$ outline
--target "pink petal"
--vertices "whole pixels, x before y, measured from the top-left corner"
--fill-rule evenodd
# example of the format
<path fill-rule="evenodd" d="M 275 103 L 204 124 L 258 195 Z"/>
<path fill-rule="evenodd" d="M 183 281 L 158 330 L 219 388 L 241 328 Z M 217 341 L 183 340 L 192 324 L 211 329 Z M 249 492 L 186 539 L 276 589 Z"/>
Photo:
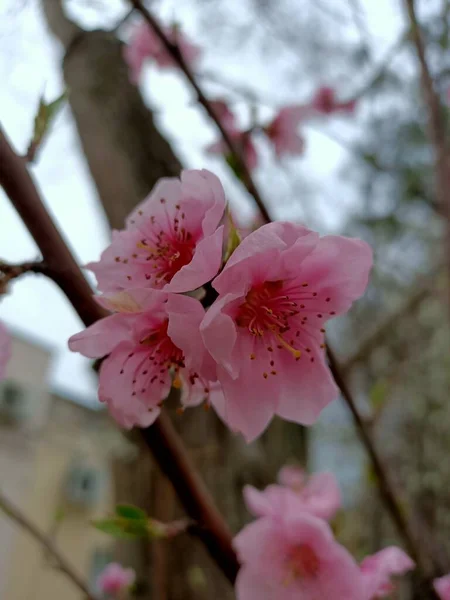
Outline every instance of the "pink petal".
<path fill-rule="evenodd" d="M 405 574 L 406 572 L 415 568 L 415 563 L 408 557 L 404 551 L 399 548 L 393 546 L 384 549 L 374 555 L 366 557 L 362 562 L 360 567 L 364 580 L 366 595 L 368 599 L 384 597 L 388 595 L 393 591 L 394 587 L 391 581 L 392 576 L 397 576 Z"/>
<path fill-rule="evenodd" d="M 100 358 L 112 352 L 119 343 L 124 341 L 130 339 L 132 327 L 135 315 L 115 314 L 100 320 L 81 332 L 72 336 L 68 343 L 70 351 L 77 352 L 89 358 Z"/>
<path fill-rule="evenodd" d="M 236 594 L 236 600 L 284 600 L 279 596 L 277 595 L 278 591 L 272 584 L 272 582 L 262 579 L 259 572 L 251 569 L 251 567 L 244 566 L 240 570 L 238 574 L 235 586 Z"/>
<path fill-rule="evenodd" d="M 159 412 L 159 405 L 167 396 L 170 390 L 171 384 L 170 376 L 167 370 L 163 373 L 153 372 L 148 361 L 148 352 L 136 347 L 132 343 L 122 342 L 101 365 L 99 377 L 99 396 L 100 400 L 107 403 L 113 415 L 122 414 L 123 422 L 127 419 L 131 425 L 146 425 L 154 420 L 154 415 L 147 413 Z M 159 374 L 155 381 L 148 383 L 155 374 Z M 145 392 L 140 392 L 145 386 Z"/>
<path fill-rule="evenodd" d="M 205 236 L 213 234 L 215 231 L 224 214 L 226 203 L 225 193 L 222 185 L 218 177 L 208 170 L 184 170 L 181 174 L 181 182 L 184 197 L 192 197 L 195 201 L 196 211 L 203 217 L 202 224 L 202 231 Z"/>
<path fill-rule="evenodd" d="M 222 262 L 223 232 L 223 226 L 221 226 L 210 236 L 202 240 L 197 244 L 194 255 L 190 263 L 180 269 L 169 283 L 163 289 L 168 292 L 182 292 L 188 290 L 193 290 L 200 287 L 205 283 L 213 279 L 219 270 Z"/>
<path fill-rule="evenodd" d="M 304 353 L 297 362 L 292 356 L 281 356 L 279 360 L 275 359 L 281 387 L 280 401 L 276 412 L 281 418 L 301 424 L 308 425 L 315 423 L 325 407 L 338 397 L 339 391 L 325 362 L 324 353 L 317 350 L 312 345 L 310 354 Z"/>
<path fill-rule="evenodd" d="M 156 184 L 150 194 L 139 204 L 136 207 L 127 219 L 127 229 L 138 229 L 146 226 L 152 215 L 157 219 L 164 217 L 166 210 L 166 205 L 160 202 L 164 199 L 168 205 L 172 208 L 181 201 L 182 195 L 181 181 L 177 178 L 161 178 Z"/>
<path fill-rule="evenodd" d="M 277 401 L 276 384 L 273 377 L 265 380 L 260 366 L 256 360 L 246 369 L 245 376 L 234 380 L 223 367 L 218 367 L 218 378 L 223 388 L 225 399 L 225 412 L 224 417 L 227 424 L 233 431 L 240 432 L 249 443 L 258 437 L 266 428 L 276 411 Z"/>
<path fill-rule="evenodd" d="M 208 355 L 201 336 L 200 329 L 200 325 L 205 314 L 205 310 L 199 301 L 191 297 L 180 295 L 170 295 L 167 304 L 167 312 L 169 319 L 168 334 L 173 341 L 175 345 L 183 351 L 187 367 L 195 371 L 199 372 L 201 376 L 209 380 L 215 379 L 216 373 L 215 365 Z"/>
<path fill-rule="evenodd" d="M 441 600 L 450 600 L 450 574 L 448 575 L 434 580 L 434 587 Z"/>
<path fill-rule="evenodd" d="M 333 310 L 337 315 L 348 311 L 353 301 L 362 296 L 366 289 L 372 264 L 372 251 L 369 245 L 361 240 L 337 236 L 326 236 L 321 238 L 314 252 L 304 259 L 301 269 L 301 279 L 307 282 L 320 296 L 314 303 L 314 307 L 317 312 Z M 326 297 L 330 298 L 329 302 L 325 302 Z"/>
<path fill-rule="evenodd" d="M 232 376 L 237 377 L 239 371 L 233 361 L 233 352 L 236 342 L 237 337 L 236 326 L 233 320 L 223 309 L 241 297 L 233 294 L 228 294 L 223 297 L 215 301 L 212 306 L 208 309 L 204 318 L 200 326 L 201 335 L 206 348 L 217 363 L 221 364 L 227 368 Z"/>

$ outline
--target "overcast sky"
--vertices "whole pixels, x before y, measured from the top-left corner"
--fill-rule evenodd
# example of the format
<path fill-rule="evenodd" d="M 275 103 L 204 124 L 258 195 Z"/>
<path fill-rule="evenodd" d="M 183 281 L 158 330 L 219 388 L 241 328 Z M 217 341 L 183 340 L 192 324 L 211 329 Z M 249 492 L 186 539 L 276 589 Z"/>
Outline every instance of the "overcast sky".
<path fill-rule="evenodd" d="M 0 7 L 0 121 L 19 152 L 23 152 L 29 140 L 39 95 L 44 91 L 49 100 L 63 90 L 60 72 L 61 52 L 57 43 L 48 36 L 37 0 L 0 0 Z M 50 212 L 65 235 L 81 264 L 97 258 L 108 241 L 108 230 L 83 158 L 69 109 L 65 107 L 32 170 Z M 88 361 L 67 351 L 67 338 L 81 328 L 81 323 L 58 289 L 44 278 L 29 276 L 16 282 L 0 303 L 0 318 L 13 327 L 55 347 L 55 358 L 51 375 L 51 384 L 68 391 L 86 403 L 95 400 L 95 380 L 88 368 Z M 248 217 L 251 213 L 251 203 L 238 185 L 230 181 L 227 171 L 220 160 L 207 157 L 201 149 L 214 139 L 214 130 L 197 107 L 193 106 L 189 90 L 178 75 L 162 75 L 153 68 L 147 68 L 142 83 L 142 92 L 145 99 L 157 109 L 159 122 L 187 166 L 198 168 L 209 168 L 225 179 L 228 195 L 240 201 L 240 210 Z M 226 56 L 218 50 L 214 52 L 213 41 L 196 29 L 196 17 L 186 6 L 177 10 L 177 18 L 189 31 L 192 37 L 206 45 L 202 69 L 225 74 L 234 80 L 245 82 L 276 102 L 283 101 L 275 73 L 266 71 L 264 61 L 255 61 L 251 55 Z M 307 128 L 308 148 L 305 158 L 287 164 L 283 169 L 300 169 L 309 175 L 313 184 L 326 180 L 340 196 L 345 209 L 346 192 L 336 184 L 336 171 L 343 158 L 343 150 L 315 130 Z M 12 263 L 35 258 L 39 252 L 4 195 L 0 190 L 0 258 Z M 381 54 L 396 38 L 402 26 L 396 0 L 360 0 L 368 17 L 368 26 L 374 39 L 378 40 Z M 107 1 L 70 0 L 70 10 L 87 28 L 100 26 L 100 13 L 104 24 L 113 25 L 124 13 L 124 3 L 118 0 Z M 328 211 L 326 204 L 317 206 L 322 219 L 327 212 L 326 227 L 334 228 L 343 211 Z M 283 174 L 281 170 L 280 192 L 274 200 L 279 218 L 283 218 Z M 175 2 L 168 1 L 163 4 L 165 18 L 169 19 L 174 12 Z M 264 166 L 256 176 L 262 184 L 271 174 Z M 245 106 L 237 105 L 240 116 L 245 119 L 248 112 Z M 305 218 L 299 206 L 296 216 Z"/>

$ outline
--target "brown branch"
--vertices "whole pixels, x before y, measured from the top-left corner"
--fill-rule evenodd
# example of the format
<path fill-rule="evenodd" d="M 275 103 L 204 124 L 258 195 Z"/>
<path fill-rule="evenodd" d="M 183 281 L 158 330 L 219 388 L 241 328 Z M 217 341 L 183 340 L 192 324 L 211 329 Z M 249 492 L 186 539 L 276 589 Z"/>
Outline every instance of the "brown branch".
<path fill-rule="evenodd" d="M 92 291 L 62 237 L 47 212 L 23 159 L 14 152 L 0 128 L 0 183 L 32 235 L 41 252 L 48 267 L 47 273 L 64 292 L 86 326 L 105 316 L 104 310 L 92 299 Z M 187 450 L 183 445 L 166 415 L 162 414 L 153 426 L 142 432 L 145 440 L 160 468 L 166 473 L 175 489 L 187 514 L 199 524 L 198 535 L 206 546 L 214 560 L 230 581 L 234 582 L 239 567 L 237 559 L 231 545 L 231 535 L 211 496 L 204 486 L 188 456 Z"/>
<path fill-rule="evenodd" d="M 70 579 L 75 586 L 79 589 L 88 600 L 96 600 L 89 590 L 88 586 L 61 554 L 52 541 L 31 522 L 13 503 L 8 500 L 0 490 L 0 508 L 4 513 L 21 527 L 37 541 L 55 561 L 55 566 Z"/>
<path fill-rule="evenodd" d="M 43 261 L 40 260 L 36 261 L 31 261 L 18 264 L 13 264 L 0 261 L 0 294 L 5 287 L 11 280 L 28 273 L 32 273 L 39 274 L 39 273 L 46 274 L 48 269 L 46 263 Z"/>
<path fill-rule="evenodd" d="M 449 284 L 449 309 L 450 307 L 450 151 L 446 137 L 446 124 L 440 101 L 434 85 L 427 59 L 425 45 L 416 12 L 414 0 L 404 0 L 411 27 L 411 34 L 420 67 L 422 88 L 428 111 L 428 133 L 434 152 L 434 167 L 436 198 L 441 212 L 447 219 L 447 247 Z"/>
<path fill-rule="evenodd" d="M 131 5 L 136 8 L 161 41 L 168 52 L 184 73 L 186 77 L 196 94 L 198 102 L 204 107 L 209 116 L 216 125 L 224 141 L 237 163 L 239 171 L 242 173 L 242 179 L 245 186 L 248 191 L 253 197 L 265 221 L 270 222 L 271 218 L 268 210 L 255 184 L 239 149 L 215 113 L 206 95 L 201 88 L 197 80 L 176 44 L 174 44 L 169 40 L 158 22 L 151 13 L 145 8 L 140 0 L 130 0 Z"/>

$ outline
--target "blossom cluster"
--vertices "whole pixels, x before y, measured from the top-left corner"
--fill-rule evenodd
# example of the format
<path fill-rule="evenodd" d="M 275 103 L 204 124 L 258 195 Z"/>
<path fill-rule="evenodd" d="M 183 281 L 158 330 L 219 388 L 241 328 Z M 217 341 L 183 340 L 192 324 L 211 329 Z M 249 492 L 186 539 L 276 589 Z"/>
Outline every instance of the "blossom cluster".
<path fill-rule="evenodd" d="M 340 495 L 337 483 L 330 473 L 322 473 L 309 477 L 300 469 L 288 466 L 280 472 L 278 485 L 272 485 L 261 492 L 248 485 L 244 490 L 244 496 L 248 509 L 257 518 L 235 537 L 234 543 L 241 565 L 236 584 L 237 600 L 309 600 L 331 598 L 335 600 L 372 600 L 389 596 L 395 589 L 395 583 L 390 578 L 401 575 L 414 568 L 414 562 L 398 547 L 388 547 L 358 563 L 336 539 L 328 521 L 333 518 L 340 506 Z"/>
<path fill-rule="evenodd" d="M 96 585 L 100 593 L 108 599 L 120 600 L 124 600 L 134 583 L 137 576 L 132 568 L 125 568 L 121 565 L 117 563 L 109 563 L 97 578 Z"/>
<path fill-rule="evenodd" d="M 181 178 L 163 178 L 149 196 L 131 213 L 124 230 L 114 232 L 111 245 L 104 251 L 99 261 L 87 265 L 96 275 L 99 291 L 98 302 L 113 313 L 69 340 L 70 349 L 92 358 L 103 358 L 99 378 L 99 399 L 107 403 L 112 416 L 124 427 L 147 426 L 154 422 L 172 385 L 181 389 L 182 406 L 195 406 L 206 400 L 233 431 L 241 432 L 248 442 L 260 435 L 275 414 L 285 419 L 308 425 L 315 422 L 323 408 L 339 394 L 327 365 L 324 340 L 326 321 L 347 311 L 354 300 L 364 294 L 373 257 L 369 246 L 360 240 L 337 236 L 321 236 L 303 226 L 286 222 L 276 222 L 262 226 L 245 237 L 223 265 L 225 194 L 219 179 L 207 170 L 182 172 Z M 216 299 L 205 309 L 200 300 L 203 285 L 210 291 L 205 297 Z"/>
<path fill-rule="evenodd" d="M 6 372 L 6 368 L 11 352 L 11 339 L 9 333 L 1 321 L 0 324 L 0 381 L 5 378 Z"/>
<path fill-rule="evenodd" d="M 328 86 L 321 86 L 307 104 L 295 104 L 283 107 L 278 111 L 271 121 L 263 125 L 245 130 L 240 129 L 235 115 L 223 99 L 211 100 L 210 106 L 240 153 L 248 168 L 252 170 L 258 166 L 258 156 L 253 137 L 256 131 L 262 131 L 272 146 L 278 158 L 287 155 L 301 155 L 305 147 L 305 140 L 298 130 L 299 125 L 317 116 L 329 115 L 334 113 L 353 114 L 357 103 L 353 100 L 343 102 L 338 100 L 334 89 Z M 124 47 L 124 58 L 129 68 L 131 80 L 135 83 L 139 82 L 144 64 L 151 61 L 162 69 L 172 69 L 178 66 L 173 57 L 167 50 L 159 37 L 144 20 L 133 27 L 128 44 Z M 200 48 L 189 40 L 185 33 L 176 25 L 168 26 L 160 25 L 168 41 L 174 44 L 178 49 L 187 65 L 192 68 L 197 64 L 201 54 Z M 214 154 L 227 154 L 228 148 L 223 139 L 209 145 L 205 150 Z"/>
<path fill-rule="evenodd" d="M 224 100 L 214 100 L 211 105 L 217 117 L 237 147 L 248 168 L 252 170 L 258 166 L 258 155 L 253 139 L 254 133 L 259 130 L 263 132 L 272 146 L 277 157 L 280 158 L 285 155 L 301 155 L 305 147 L 305 140 L 299 131 L 299 124 L 307 122 L 313 118 L 322 115 L 328 115 L 335 113 L 350 114 L 354 112 L 356 105 L 355 101 L 341 102 L 337 100 L 334 89 L 327 87 L 320 87 L 308 104 L 296 104 L 283 107 L 277 112 L 271 121 L 264 125 L 245 130 L 239 128 L 234 114 Z M 224 141 L 220 140 L 208 146 L 207 151 L 211 153 L 227 154 L 228 149 Z"/>

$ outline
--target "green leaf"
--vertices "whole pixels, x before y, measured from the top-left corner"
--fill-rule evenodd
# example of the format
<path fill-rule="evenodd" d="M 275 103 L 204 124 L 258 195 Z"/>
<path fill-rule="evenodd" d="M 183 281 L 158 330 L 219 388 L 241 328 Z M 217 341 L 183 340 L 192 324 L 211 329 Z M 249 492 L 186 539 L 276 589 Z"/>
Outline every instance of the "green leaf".
<path fill-rule="evenodd" d="M 234 154 L 229 153 L 225 155 L 225 159 L 227 163 L 234 173 L 239 180 L 243 181 L 244 179 L 244 174 L 243 172 L 239 161 Z"/>
<path fill-rule="evenodd" d="M 136 506 L 124 504 L 120 504 L 115 507 L 115 511 L 116 515 L 125 519 L 142 520 L 147 520 L 146 512 Z"/>
<path fill-rule="evenodd" d="M 234 223 L 231 213 L 229 209 L 227 209 L 227 214 L 226 218 L 228 218 L 229 222 L 229 230 L 227 242 L 225 250 L 224 259 L 224 263 L 229 259 L 231 255 L 241 242 L 241 238 L 239 233 Z"/>
<path fill-rule="evenodd" d="M 64 91 L 61 95 L 47 104 L 42 95 L 40 99 L 37 113 L 34 120 L 34 127 L 32 139 L 29 145 L 27 153 L 27 158 L 29 161 L 33 161 L 37 152 L 49 130 L 56 116 L 62 107 L 67 98 L 67 91 Z"/>
<path fill-rule="evenodd" d="M 101 519 L 92 521 L 92 525 L 97 529 L 107 534 L 120 539 L 130 539 L 142 537 L 147 537 L 149 533 L 147 519 L 126 519 L 119 517 L 111 517 L 113 518 Z"/>

